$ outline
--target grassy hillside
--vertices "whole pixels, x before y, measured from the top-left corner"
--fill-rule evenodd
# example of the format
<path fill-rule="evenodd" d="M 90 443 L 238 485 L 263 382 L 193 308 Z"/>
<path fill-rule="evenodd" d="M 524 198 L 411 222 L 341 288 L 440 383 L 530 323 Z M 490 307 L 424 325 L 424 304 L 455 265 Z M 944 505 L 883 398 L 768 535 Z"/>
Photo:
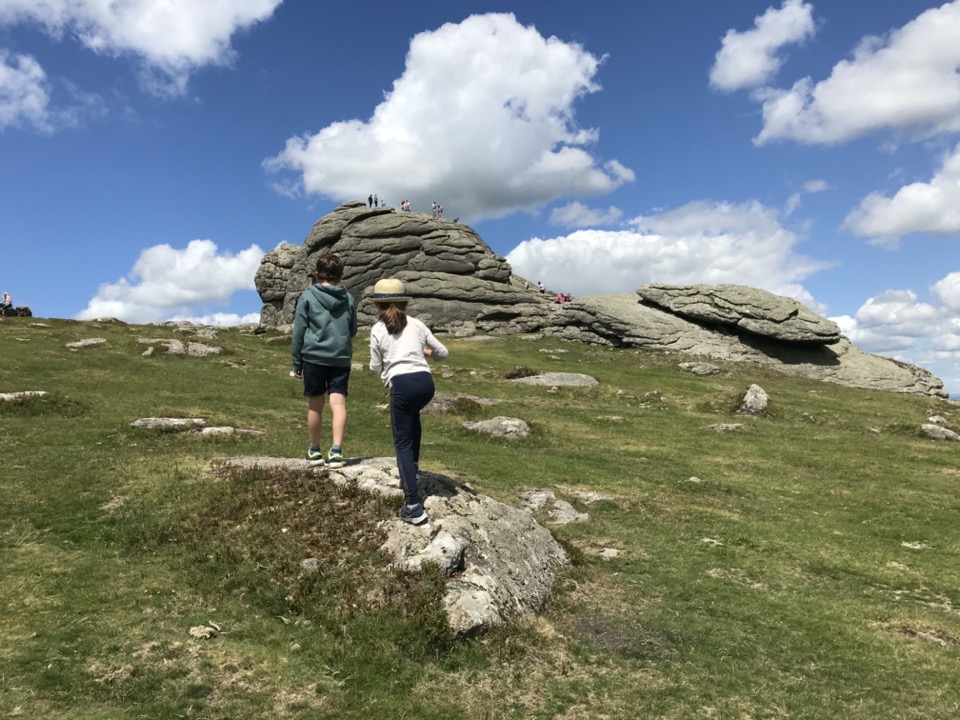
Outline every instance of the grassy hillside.
<path fill-rule="evenodd" d="M 0 717 L 107 718 L 944 718 L 960 716 L 960 445 L 923 438 L 918 426 L 934 413 L 960 431 L 960 409 L 943 401 L 865 391 L 788 378 L 749 366 L 728 365 L 721 376 L 699 377 L 678 371 L 679 355 L 587 347 L 548 339 L 475 342 L 445 338 L 452 356 L 434 372 L 440 392 L 503 399 L 492 407 L 461 400 L 453 414 L 426 417 L 423 467 L 468 481 L 480 491 L 509 504 L 525 489 L 553 488 L 591 520 L 552 529 L 576 558 L 541 617 L 484 636 L 457 640 L 443 630 L 438 576 L 394 573 L 376 551 L 379 521 L 396 511 L 392 504 L 302 476 L 250 473 L 225 478 L 207 471 L 216 458 L 252 454 L 301 457 L 306 448 L 305 403 L 289 373 L 289 341 L 228 330 L 209 342 L 225 349 L 216 357 L 144 356 L 138 337 L 189 339 L 168 328 L 15 318 L 0 322 L 0 392 L 47 390 L 43 398 L 0 403 L 0 609 Z M 345 453 L 354 457 L 392 454 L 384 390 L 375 375 L 353 372 Z M 211 424 L 263 430 L 263 436 L 218 438 L 134 429 L 129 423 L 146 416 L 204 417 Z M 595 388 L 548 389 L 506 383 L 502 376 L 520 364 L 536 370 L 587 372 L 601 381 Z M 532 425 L 532 437 L 518 442 L 490 439 L 462 429 L 462 422 L 498 415 L 518 417 Z M 772 398 L 767 416 L 741 419 L 732 413 L 740 393 L 756 381 Z M 594 490 L 614 498 L 586 505 L 569 491 Z M 200 640 L 189 633 L 194 626 L 219 627 L 218 636 Z M 65 344 L 92 336 L 108 342 L 72 351 Z M 304 576 L 299 561 L 319 557 L 319 572 Z M 741 431 L 720 433 L 706 426 L 741 421 Z M 365 336 L 360 335 L 354 358 L 366 363 Z"/>

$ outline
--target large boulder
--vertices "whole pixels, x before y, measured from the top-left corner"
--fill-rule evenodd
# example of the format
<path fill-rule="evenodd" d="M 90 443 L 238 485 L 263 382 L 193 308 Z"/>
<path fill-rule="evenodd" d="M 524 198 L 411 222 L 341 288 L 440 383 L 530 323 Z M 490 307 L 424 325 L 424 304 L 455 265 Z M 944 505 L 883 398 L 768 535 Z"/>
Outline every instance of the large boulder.
<path fill-rule="evenodd" d="M 747 286 L 728 284 L 683 286 L 659 284 L 649 284 L 638 288 L 637 293 L 645 302 L 664 309 L 676 315 L 709 325 L 726 325 L 767 338 L 793 343 L 827 344 L 838 342 L 841 336 L 839 327 L 833 322 L 814 313 L 796 300 Z"/>
<path fill-rule="evenodd" d="M 369 208 L 360 200 L 341 205 L 316 223 L 302 246 L 283 244 L 265 256 L 255 277 L 255 284 L 264 304 L 261 310 L 261 325 L 273 327 L 291 323 L 299 295 L 308 286 L 318 255 L 329 252 L 337 253 L 345 262 L 345 271 L 342 283 L 358 302 L 358 314 L 361 324 L 373 324 L 377 311 L 368 297 L 374 284 L 383 277 L 397 277 L 404 281 L 407 293 L 412 297 L 411 311 L 437 330 L 453 329 L 507 308 L 513 317 L 528 315 L 541 319 L 547 313 L 548 301 L 521 279 L 514 276 L 507 261 L 497 254 L 468 226 L 414 212 L 398 212 L 392 208 Z M 517 327 L 528 327 L 522 321 Z"/>
<path fill-rule="evenodd" d="M 940 379 L 918 366 L 863 352 L 843 336 L 829 343 L 786 341 L 778 337 L 760 335 L 753 331 L 761 324 L 753 324 L 754 330 L 742 330 L 738 323 L 727 321 L 713 326 L 638 301 L 635 295 L 604 295 L 583 298 L 561 305 L 551 314 L 546 332 L 566 339 L 618 347 L 632 347 L 675 352 L 719 360 L 755 363 L 789 375 L 836 383 L 845 386 L 938 397 L 948 397 Z"/>

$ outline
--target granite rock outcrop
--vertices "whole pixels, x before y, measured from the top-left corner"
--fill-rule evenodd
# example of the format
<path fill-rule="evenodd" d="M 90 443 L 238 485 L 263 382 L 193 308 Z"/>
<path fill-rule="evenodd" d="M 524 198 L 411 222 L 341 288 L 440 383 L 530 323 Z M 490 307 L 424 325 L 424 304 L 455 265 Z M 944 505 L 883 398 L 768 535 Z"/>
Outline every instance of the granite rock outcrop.
<path fill-rule="evenodd" d="M 357 301 L 360 324 L 373 324 L 377 315 L 369 296 L 376 281 L 388 276 L 400 277 L 413 300 L 409 309 L 437 332 L 448 332 L 457 337 L 536 333 L 573 341 L 674 352 L 716 361 L 751 362 L 790 375 L 856 387 L 947 398 L 941 379 L 917 366 L 863 352 L 842 335 L 838 326 L 794 300 L 759 289 L 733 284 L 684 286 L 648 283 L 632 294 L 594 295 L 555 304 L 552 293 L 540 294 L 532 283 L 513 274 L 511 266 L 466 225 L 412 212 L 399 212 L 389 207 L 369 208 L 362 200 L 345 203 L 317 221 L 302 246 L 284 244 L 266 254 L 256 275 L 256 286 L 263 302 L 261 326 L 282 327 L 291 324 L 298 297 L 307 286 L 318 255 L 333 251 L 345 259 L 344 285 Z"/>
<path fill-rule="evenodd" d="M 299 295 L 308 286 L 318 255 L 328 252 L 337 253 L 345 262 L 345 272 L 342 283 L 358 302 L 358 317 L 361 323 L 372 324 L 377 312 L 368 297 L 375 282 L 385 277 L 397 277 L 404 282 L 407 294 L 414 298 L 413 312 L 437 331 L 455 331 L 465 324 L 472 326 L 479 316 L 494 317 L 503 309 L 510 308 L 510 315 L 516 318 L 518 306 L 537 318 L 547 314 L 550 302 L 524 287 L 526 281 L 515 277 L 506 259 L 496 254 L 469 226 L 415 212 L 398 212 L 392 208 L 368 208 L 364 202 L 354 201 L 342 205 L 316 222 L 302 246 L 283 244 L 264 257 L 255 278 L 256 287 L 264 304 L 261 311 L 261 325 L 278 326 L 291 323 Z"/>

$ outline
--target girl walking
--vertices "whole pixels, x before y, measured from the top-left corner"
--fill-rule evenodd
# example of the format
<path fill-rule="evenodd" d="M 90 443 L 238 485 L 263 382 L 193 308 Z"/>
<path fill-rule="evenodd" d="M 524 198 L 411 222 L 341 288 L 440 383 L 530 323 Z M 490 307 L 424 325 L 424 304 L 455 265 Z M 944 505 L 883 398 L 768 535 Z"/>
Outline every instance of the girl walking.
<path fill-rule="evenodd" d="M 412 299 L 405 295 L 405 289 L 400 279 L 382 279 L 375 284 L 372 298 L 379 311 L 379 317 L 371 332 L 370 347 L 371 352 L 370 369 L 379 373 L 384 383 L 390 390 L 390 406 L 391 426 L 397 457 L 397 462 L 404 495 L 404 503 L 399 516 L 406 522 L 417 525 L 427 521 L 427 515 L 421 500 L 418 484 L 419 458 L 422 433 L 420 411 L 432 400 L 435 390 L 433 379 L 426 357 L 443 360 L 449 352 L 420 320 L 406 315 L 406 305 Z"/>

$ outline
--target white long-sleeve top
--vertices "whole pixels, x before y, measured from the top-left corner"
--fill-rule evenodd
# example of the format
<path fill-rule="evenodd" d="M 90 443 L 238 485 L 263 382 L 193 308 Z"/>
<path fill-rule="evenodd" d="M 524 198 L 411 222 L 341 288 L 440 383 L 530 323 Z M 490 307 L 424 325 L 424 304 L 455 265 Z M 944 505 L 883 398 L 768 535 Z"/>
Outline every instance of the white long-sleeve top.
<path fill-rule="evenodd" d="M 382 321 L 378 321 L 372 328 L 370 340 L 370 371 L 379 372 L 385 386 L 389 386 L 393 378 L 399 375 L 416 372 L 431 372 L 423 351 L 425 346 L 430 348 L 435 359 L 441 360 L 447 357 L 449 353 L 446 347 L 436 339 L 424 323 L 413 317 L 407 316 L 407 324 L 401 332 L 395 335 L 391 335 Z"/>

